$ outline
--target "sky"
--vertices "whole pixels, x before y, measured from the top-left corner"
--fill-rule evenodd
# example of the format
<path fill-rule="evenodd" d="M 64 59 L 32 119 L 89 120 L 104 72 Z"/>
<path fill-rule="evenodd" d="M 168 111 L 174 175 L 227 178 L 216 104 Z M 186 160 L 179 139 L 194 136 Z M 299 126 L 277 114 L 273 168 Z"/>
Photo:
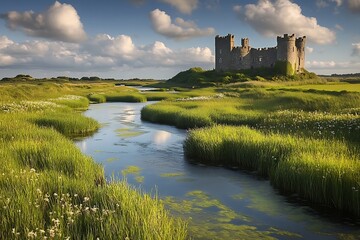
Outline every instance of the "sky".
<path fill-rule="evenodd" d="M 319 74 L 348 73 L 360 72 L 360 0 L 316 0 L 312 1 L 296 0 L 102 0 L 60 0 L 56 1 L 46 0 L 13 0 L 2 1 L 0 11 L 0 77 L 12 77 L 18 74 L 29 74 L 37 78 L 64 76 L 74 77 L 91 76 L 120 79 L 141 78 L 167 79 L 191 67 L 214 68 L 215 35 L 235 34 L 235 45 L 240 45 L 241 38 L 249 37 L 251 47 L 276 47 L 276 36 L 294 33 L 298 36 L 307 36 L 306 51 L 306 69 Z"/>

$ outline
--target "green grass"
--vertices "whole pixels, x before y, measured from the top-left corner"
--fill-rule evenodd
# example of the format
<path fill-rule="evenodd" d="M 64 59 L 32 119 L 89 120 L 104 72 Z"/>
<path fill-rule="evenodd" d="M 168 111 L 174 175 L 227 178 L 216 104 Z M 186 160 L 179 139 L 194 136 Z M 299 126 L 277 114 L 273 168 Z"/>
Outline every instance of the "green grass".
<path fill-rule="evenodd" d="M 245 127 L 215 126 L 208 128 L 200 129 L 191 131 L 184 143 L 185 154 L 190 158 L 208 164 L 228 166 L 257 171 L 260 175 L 270 178 L 272 184 L 281 191 L 294 193 L 313 202 L 326 205 L 359 216 L 360 212 L 360 163 L 357 158 L 344 143 L 336 141 L 317 140 L 278 134 L 264 134 L 258 131 Z"/>
<path fill-rule="evenodd" d="M 308 85 L 292 86 L 288 86 L 283 88 L 294 89 L 308 90 L 311 89 L 322 91 L 336 91 L 340 92 L 341 91 L 356 92 L 360 92 L 360 83 L 352 83 L 334 82 L 336 83 L 328 84 L 314 84 Z"/>
<path fill-rule="evenodd" d="M 145 96 L 141 94 L 137 93 L 120 93 L 116 94 L 106 94 L 105 97 L 106 98 L 106 102 L 146 102 L 147 100 Z"/>
<path fill-rule="evenodd" d="M 87 96 L 89 100 L 93 103 L 105 103 L 106 101 L 106 97 L 104 95 L 98 94 L 92 93 L 94 94 L 90 94 Z"/>
<path fill-rule="evenodd" d="M 4 97 L 0 103 L 0 228 L 0 239 L 41 239 L 45 238 L 54 239 L 128 239 L 187 239 L 187 225 L 184 221 L 171 217 L 156 196 L 151 196 L 140 191 L 132 188 L 125 182 L 105 182 L 103 168 L 82 153 L 66 135 L 88 134 L 96 130 L 100 126 L 97 122 L 82 115 L 76 111 L 88 108 L 89 101 L 84 97 L 71 96 L 75 91 L 85 96 L 92 92 L 103 91 L 108 88 L 110 93 L 118 91 L 127 91 L 127 88 L 120 87 L 115 90 L 106 84 L 100 83 L 93 84 L 53 83 L 45 83 L 39 85 L 25 83 L 0 84 L 0 92 Z M 140 176 L 136 176 L 139 182 L 144 180 Z"/>
<path fill-rule="evenodd" d="M 170 101 L 164 101 L 144 107 L 141 112 L 141 116 L 143 120 L 164 124 L 174 125 L 179 128 L 189 128 L 209 126 L 217 124 L 234 125 L 245 125 L 268 131 L 272 131 L 320 138 L 325 137 L 331 138 L 345 139 L 356 142 L 360 140 L 360 129 L 359 125 L 360 119 L 359 115 L 360 97 L 359 93 L 323 93 L 305 92 L 299 91 L 291 92 L 279 90 L 258 88 L 241 90 L 237 89 L 232 92 L 228 90 L 220 90 L 225 93 L 211 96 L 187 98 Z"/>

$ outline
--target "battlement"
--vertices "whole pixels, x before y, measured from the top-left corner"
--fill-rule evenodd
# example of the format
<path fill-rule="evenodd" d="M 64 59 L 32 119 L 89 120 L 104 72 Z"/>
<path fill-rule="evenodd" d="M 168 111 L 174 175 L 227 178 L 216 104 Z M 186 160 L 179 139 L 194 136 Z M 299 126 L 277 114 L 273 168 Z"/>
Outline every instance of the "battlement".
<path fill-rule="evenodd" d="M 263 48 L 252 48 L 252 50 L 262 52 L 260 51 L 265 51 L 274 50 L 278 48 L 276 47 L 265 47 Z"/>
<path fill-rule="evenodd" d="M 229 34 L 225 36 L 223 36 L 215 35 L 217 36 L 214 38 L 219 39 L 221 40 L 222 39 L 226 40 L 224 39 L 234 38 L 234 35 L 230 34 Z"/>
<path fill-rule="evenodd" d="M 306 36 L 301 37 L 297 38 L 296 37 L 296 41 L 305 41 L 306 40 Z"/>
<path fill-rule="evenodd" d="M 278 41 L 295 41 L 296 37 L 295 38 L 295 34 L 290 35 L 286 34 L 284 34 L 283 37 L 279 36 L 277 38 Z"/>

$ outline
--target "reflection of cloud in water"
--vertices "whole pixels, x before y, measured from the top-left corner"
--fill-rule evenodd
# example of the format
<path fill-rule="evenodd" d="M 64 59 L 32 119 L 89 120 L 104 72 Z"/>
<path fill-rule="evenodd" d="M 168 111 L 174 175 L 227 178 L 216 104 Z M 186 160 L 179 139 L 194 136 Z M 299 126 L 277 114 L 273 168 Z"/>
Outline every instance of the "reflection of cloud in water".
<path fill-rule="evenodd" d="M 87 142 L 86 141 L 82 141 L 77 144 L 80 149 L 82 152 L 86 152 L 87 150 Z"/>
<path fill-rule="evenodd" d="M 121 116 L 121 120 L 125 122 L 133 122 L 135 119 L 135 109 L 129 106 L 126 106 L 124 109 L 123 115 Z"/>
<path fill-rule="evenodd" d="M 166 131 L 165 131 L 159 130 L 161 131 L 157 131 L 154 135 L 154 142 L 158 145 L 162 145 L 167 142 L 168 139 L 170 138 L 172 134 Z"/>

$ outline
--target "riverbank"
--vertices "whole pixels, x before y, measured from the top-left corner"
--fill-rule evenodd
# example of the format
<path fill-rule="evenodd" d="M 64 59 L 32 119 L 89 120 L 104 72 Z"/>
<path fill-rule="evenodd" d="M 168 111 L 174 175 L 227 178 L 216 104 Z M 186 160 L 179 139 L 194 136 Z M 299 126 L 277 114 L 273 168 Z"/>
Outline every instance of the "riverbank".
<path fill-rule="evenodd" d="M 187 239 L 187 224 L 183 221 L 170 216 L 160 201 L 150 195 L 131 188 L 126 182 L 105 182 L 103 168 L 81 152 L 67 136 L 74 136 L 91 134 L 100 127 L 97 122 L 82 115 L 78 112 L 88 107 L 89 101 L 86 97 L 66 95 L 75 92 L 80 92 L 85 95 L 91 92 L 91 88 L 84 90 L 82 84 L 58 84 L 54 83 L 32 84 L 1 84 L 0 90 L 3 97 L 0 106 L 0 156 L 2 163 L 0 167 L 0 239 L 53 238 L 57 239 L 70 238 L 97 239 Z"/>

